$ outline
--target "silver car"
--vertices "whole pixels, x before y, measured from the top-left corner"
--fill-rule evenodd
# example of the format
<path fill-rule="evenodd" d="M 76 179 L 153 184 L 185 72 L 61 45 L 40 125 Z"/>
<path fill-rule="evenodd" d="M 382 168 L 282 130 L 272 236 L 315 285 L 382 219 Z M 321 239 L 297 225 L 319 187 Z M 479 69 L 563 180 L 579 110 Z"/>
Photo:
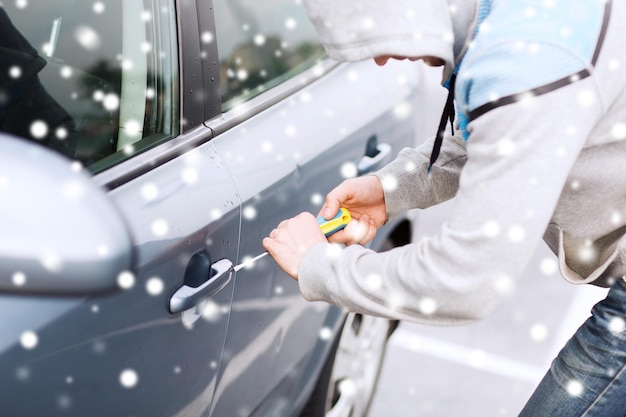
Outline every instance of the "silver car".
<path fill-rule="evenodd" d="M 138 417 L 365 416 L 389 336 L 398 323 L 346 312 L 324 303 L 305 303 L 296 284 L 267 256 L 236 271 L 233 267 L 263 252 L 261 241 L 281 220 L 307 210 L 316 214 L 326 194 L 343 179 L 372 172 L 393 158 L 402 147 L 413 145 L 420 120 L 421 76 L 415 64 L 401 63 L 380 68 L 372 62 L 340 64 L 327 58 L 298 0 L 58 0 L 52 1 L 8 0 L 0 8 L 0 309 L 0 415 L 8 417 L 68 416 Z M 409 219 L 400 219 L 382 228 L 372 246 L 380 251 L 411 240 Z"/>

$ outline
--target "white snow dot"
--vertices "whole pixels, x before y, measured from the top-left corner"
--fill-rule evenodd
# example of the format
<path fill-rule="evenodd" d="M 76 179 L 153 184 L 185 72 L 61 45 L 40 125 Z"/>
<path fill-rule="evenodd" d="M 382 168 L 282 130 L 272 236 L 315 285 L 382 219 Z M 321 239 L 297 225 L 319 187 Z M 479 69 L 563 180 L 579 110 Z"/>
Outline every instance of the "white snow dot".
<path fill-rule="evenodd" d="M 507 275 L 503 274 L 495 275 L 493 282 L 494 287 L 500 294 L 507 295 L 511 294 L 515 288 L 515 283 L 514 279 Z"/>
<path fill-rule="evenodd" d="M 264 153 L 270 153 L 273 149 L 273 143 L 269 141 L 266 141 L 261 144 L 261 151 Z"/>
<path fill-rule="evenodd" d="M 130 59 L 126 58 L 121 61 L 121 68 L 126 71 L 133 69 L 134 65 L 134 62 Z"/>
<path fill-rule="evenodd" d="M 217 322 L 220 318 L 221 313 L 220 308 L 218 304 L 211 300 L 208 300 L 202 304 L 201 309 L 203 319 L 209 322 L 213 323 Z"/>
<path fill-rule="evenodd" d="M 100 308 L 99 305 L 95 304 L 91 306 L 91 312 L 95 314 L 99 312 Z"/>
<path fill-rule="evenodd" d="M 609 62 L 609 68 L 610 70 L 615 71 L 619 69 L 620 68 L 620 64 L 619 60 L 615 59 L 611 59 Z"/>
<path fill-rule="evenodd" d="M 33 138 L 39 139 L 43 138 L 47 135 L 48 131 L 48 126 L 44 121 L 40 120 L 36 120 L 31 124 L 30 129 L 30 134 L 31 134 Z"/>
<path fill-rule="evenodd" d="M 537 13 L 536 9 L 532 8 L 533 7 L 529 7 L 525 9 L 524 13 L 525 17 L 529 18 L 533 18 L 536 17 Z"/>
<path fill-rule="evenodd" d="M 20 8 L 21 9 L 26 8 L 28 5 L 28 1 L 26 0 L 16 0 L 16 7 Z"/>
<path fill-rule="evenodd" d="M 75 201 L 79 200 L 83 197 L 85 193 L 85 189 L 84 184 L 76 180 L 71 180 L 62 184 L 62 195 L 69 201 Z"/>
<path fill-rule="evenodd" d="M 475 368 L 482 368 L 487 362 L 487 354 L 482 350 L 477 350 L 479 349 L 471 351 L 468 358 L 469 362 L 469 365 Z"/>
<path fill-rule="evenodd" d="M 118 275 L 117 282 L 118 286 L 123 289 L 129 289 L 133 287 L 135 282 L 135 278 L 134 274 L 129 271 L 123 271 Z"/>
<path fill-rule="evenodd" d="M 204 33 L 203 31 L 201 38 L 203 43 L 209 43 L 213 42 L 214 38 L 214 36 L 212 32 L 206 31 Z"/>
<path fill-rule="evenodd" d="M 110 111 L 114 111 L 119 107 L 119 103 L 120 103 L 118 95 L 114 93 L 109 93 L 104 96 L 102 101 L 105 109 Z"/>
<path fill-rule="evenodd" d="M 430 298 L 423 298 L 419 303 L 418 307 L 421 312 L 426 315 L 431 315 L 435 313 L 437 309 L 438 308 L 437 303 L 434 299 Z"/>
<path fill-rule="evenodd" d="M 63 410 L 69 409 L 72 405 L 72 399 L 69 395 L 63 394 L 58 397 L 57 404 L 60 409 L 65 409 Z"/>
<path fill-rule="evenodd" d="M 383 283 L 383 279 L 379 274 L 375 273 L 371 273 L 366 276 L 366 280 L 365 283 L 366 287 L 372 291 L 376 291 L 380 289 L 382 287 Z"/>
<path fill-rule="evenodd" d="M 579 105 L 584 108 L 588 108 L 592 106 L 595 102 L 595 96 L 593 92 L 589 90 L 585 90 L 578 93 L 578 95 L 577 100 Z"/>
<path fill-rule="evenodd" d="M 613 126 L 611 130 L 611 136 L 616 139 L 621 140 L 626 138 L 626 123 L 620 122 L 616 122 Z"/>
<path fill-rule="evenodd" d="M 243 208 L 243 217 L 247 220 L 254 220 L 257 216 L 257 211 L 255 207 L 249 205 Z"/>
<path fill-rule="evenodd" d="M 618 334 L 623 332 L 626 328 L 626 321 L 621 317 L 614 317 L 610 320 L 608 328 L 611 332 L 615 334 Z"/>
<path fill-rule="evenodd" d="M 217 220 L 221 218 L 223 214 L 221 210 L 216 208 L 212 210 L 211 210 L 210 214 L 212 219 L 215 220 Z"/>
<path fill-rule="evenodd" d="M 17 368 L 15 374 L 16 378 L 21 381 L 25 381 L 29 379 L 30 377 L 30 369 L 26 367 L 22 366 L 22 367 Z"/>
<path fill-rule="evenodd" d="M 328 327 L 324 327 L 320 330 L 319 335 L 320 339 L 326 341 L 331 339 L 333 334 L 332 329 L 331 329 Z"/>
<path fill-rule="evenodd" d="M 351 398 L 356 395 L 357 389 L 356 385 L 353 380 L 349 378 L 342 379 L 338 386 L 338 389 L 342 396 L 346 397 L 347 398 Z"/>
<path fill-rule="evenodd" d="M 13 66 L 9 68 L 9 76 L 15 79 L 20 78 L 22 74 L 22 71 L 20 67 L 18 66 Z"/>
<path fill-rule="evenodd" d="M 88 50 L 94 50 L 99 47 L 101 43 L 101 39 L 99 34 L 95 30 L 88 26 L 82 25 L 75 29 L 74 35 L 77 42 L 84 48 Z"/>
<path fill-rule="evenodd" d="M 40 260 L 42 264 L 48 271 L 53 272 L 58 272 L 63 268 L 63 264 L 62 260 L 58 254 L 52 251 L 48 251 L 43 253 Z"/>
<path fill-rule="evenodd" d="M 97 102 L 100 102 L 104 100 L 105 95 L 103 91 L 101 90 L 95 90 L 92 95 L 93 100 Z"/>
<path fill-rule="evenodd" d="M 558 266 L 555 260 L 550 258 L 545 258 L 541 260 L 539 267 L 540 271 L 546 276 L 554 274 L 558 270 Z"/>
<path fill-rule="evenodd" d="M 303 103 L 307 103 L 311 102 L 312 98 L 312 96 L 310 92 L 307 91 L 300 94 L 300 101 Z"/>
<path fill-rule="evenodd" d="M 247 70 L 243 69 L 239 69 L 238 71 L 237 69 L 236 75 L 237 79 L 241 81 L 247 80 L 247 79 L 249 75 Z"/>
<path fill-rule="evenodd" d="M 410 103 L 406 102 L 403 102 L 394 107 L 393 112 L 394 116 L 398 119 L 401 120 L 405 119 L 411 115 L 412 107 Z"/>
<path fill-rule="evenodd" d="M 184 183 L 188 184 L 192 184 L 196 183 L 199 177 L 198 170 L 194 167 L 185 167 L 181 172 L 181 178 Z"/>
<path fill-rule="evenodd" d="M 12 281 L 15 286 L 19 287 L 23 286 L 26 282 L 26 275 L 22 272 L 15 272 L 12 276 Z"/>
<path fill-rule="evenodd" d="M 26 331 L 21 334 L 20 338 L 20 342 L 23 348 L 29 350 L 34 349 L 37 345 L 39 341 L 38 337 L 36 333 L 32 331 Z"/>
<path fill-rule="evenodd" d="M 347 162 L 342 165 L 340 170 L 342 177 L 347 179 L 356 177 L 358 174 L 358 170 L 356 165 L 352 162 Z"/>
<path fill-rule="evenodd" d="M 584 389 L 583 385 L 578 381 L 576 380 L 572 380 L 568 382 L 566 389 L 568 393 L 572 396 L 577 397 L 581 395 L 583 393 Z"/>
<path fill-rule="evenodd" d="M 359 74 L 357 71 L 353 70 L 352 70 L 348 72 L 347 77 L 349 81 L 357 81 L 359 78 Z"/>
<path fill-rule="evenodd" d="M 137 372 L 132 369 L 125 369 L 120 373 L 119 377 L 119 381 L 122 386 L 129 389 L 134 387 L 137 385 L 139 378 Z"/>
<path fill-rule="evenodd" d="M 176 374 L 180 374 L 182 370 L 180 366 L 176 366 L 173 368 L 173 372 Z"/>
<path fill-rule="evenodd" d="M 362 19 L 362 27 L 365 29 L 371 29 L 375 27 L 375 20 L 368 16 Z"/>
<path fill-rule="evenodd" d="M 597 251 L 596 250 L 591 244 L 587 244 L 579 248 L 578 253 L 578 257 L 580 261 L 587 263 L 591 262 L 596 259 L 597 255 Z"/>
<path fill-rule="evenodd" d="M 68 135 L 68 131 L 67 129 L 63 127 L 60 127 L 56 129 L 55 133 L 56 137 L 60 140 L 62 140 L 66 139 Z"/>
<path fill-rule="evenodd" d="M 325 252 L 325 255 L 331 259 L 335 259 L 339 257 L 343 251 L 342 246 L 338 244 L 333 243 L 329 245 L 328 245 Z"/>
<path fill-rule="evenodd" d="M 297 131 L 296 127 L 292 125 L 288 125 L 285 129 L 285 133 L 288 137 L 292 137 L 296 135 Z"/>
<path fill-rule="evenodd" d="M 60 74 L 62 78 L 68 79 L 72 77 L 73 71 L 71 67 L 67 66 L 63 66 L 60 71 Z"/>
<path fill-rule="evenodd" d="M 398 186 L 398 182 L 396 177 L 392 175 L 385 175 L 385 176 L 381 178 L 381 181 L 383 189 L 387 191 L 392 191 L 396 190 Z"/>
<path fill-rule="evenodd" d="M 515 149 L 515 145 L 513 141 L 509 138 L 503 138 L 498 142 L 497 147 L 497 154 L 500 156 L 507 156 L 512 155 Z"/>
<path fill-rule="evenodd" d="M 154 296 L 158 295 L 162 293 L 164 289 L 164 284 L 162 280 L 158 277 L 151 277 L 146 283 L 146 290 L 150 295 Z"/>
<path fill-rule="evenodd" d="M 109 247 L 107 245 L 101 244 L 103 245 L 98 245 L 96 249 L 96 253 L 101 257 L 107 257 L 110 253 Z"/>
<path fill-rule="evenodd" d="M 317 206 L 318 205 L 322 204 L 324 202 L 324 198 L 321 194 L 317 193 L 316 193 L 311 196 L 311 203 Z"/>
<path fill-rule="evenodd" d="M 153 234 L 157 237 L 161 237 L 165 236 L 168 232 L 169 231 L 169 227 L 168 223 L 164 220 L 162 219 L 158 219 L 154 221 L 153 221 L 151 225 L 151 230 Z"/>
<path fill-rule="evenodd" d="M 143 198 L 147 201 L 151 201 L 155 200 L 158 196 L 159 194 L 159 190 L 157 186 L 153 183 L 147 183 L 141 187 L 141 194 Z"/>
<path fill-rule="evenodd" d="M 499 235 L 501 228 L 500 224 L 496 221 L 488 221 L 483 225 L 482 230 L 483 234 L 488 237 L 495 237 Z"/>
<path fill-rule="evenodd" d="M 285 22 L 285 27 L 289 30 L 294 30 L 297 26 L 297 21 L 293 18 L 287 18 Z"/>
<path fill-rule="evenodd" d="M 94 13 L 99 14 L 103 13 L 105 11 L 105 7 L 104 3 L 98 1 L 93 4 L 93 9 Z"/>
<path fill-rule="evenodd" d="M 152 19 L 152 13 L 149 11 L 147 10 L 143 10 L 141 14 L 141 20 L 145 22 L 151 21 Z"/>
<path fill-rule="evenodd" d="M 254 41 L 255 45 L 260 46 L 264 45 L 266 41 L 266 40 L 265 36 L 261 34 L 257 34 L 254 38 Z"/>
<path fill-rule="evenodd" d="M 72 376 L 67 376 L 66 379 L 66 383 L 69 385 L 73 384 L 74 380 Z"/>
<path fill-rule="evenodd" d="M 513 226 L 509 229 L 508 234 L 508 236 L 511 241 L 516 243 L 520 242 L 524 239 L 525 235 L 525 230 L 520 226 Z"/>
<path fill-rule="evenodd" d="M 611 221 L 614 225 L 618 225 L 621 224 L 622 220 L 622 216 L 621 213 L 617 212 L 613 212 L 611 215 Z"/>
<path fill-rule="evenodd" d="M 529 332 L 530 334 L 531 339 L 536 342 L 540 342 L 544 341 L 547 337 L 549 332 L 547 326 L 543 324 L 538 323 L 532 325 Z"/>

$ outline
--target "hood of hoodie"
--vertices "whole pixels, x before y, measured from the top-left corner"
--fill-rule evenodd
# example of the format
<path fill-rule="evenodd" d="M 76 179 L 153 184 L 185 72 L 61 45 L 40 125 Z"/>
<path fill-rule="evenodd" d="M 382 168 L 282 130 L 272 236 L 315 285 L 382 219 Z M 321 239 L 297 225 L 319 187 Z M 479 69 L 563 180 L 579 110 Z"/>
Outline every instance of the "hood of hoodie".
<path fill-rule="evenodd" d="M 447 80 L 458 62 L 469 42 L 475 22 L 477 0 L 395 0 L 391 1 L 377 0 L 303 0 L 303 4 L 310 19 L 316 28 L 321 41 L 330 57 L 339 61 L 358 61 L 385 55 L 416 57 L 432 56 L 443 60 L 445 64 L 443 78 Z"/>

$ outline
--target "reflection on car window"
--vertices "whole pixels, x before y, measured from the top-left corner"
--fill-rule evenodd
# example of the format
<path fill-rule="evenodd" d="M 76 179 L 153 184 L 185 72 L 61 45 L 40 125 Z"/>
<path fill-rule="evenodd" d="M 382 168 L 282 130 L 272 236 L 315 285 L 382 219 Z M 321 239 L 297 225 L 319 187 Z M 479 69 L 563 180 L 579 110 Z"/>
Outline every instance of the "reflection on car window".
<path fill-rule="evenodd" d="M 218 47 L 220 58 L 220 72 L 222 99 L 222 110 L 228 110 L 241 101 L 245 101 L 311 67 L 324 56 L 324 50 L 318 40 L 316 32 L 306 16 L 304 9 L 298 0 L 214 0 L 214 6 Z"/>
<path fill-rule="evenodd" d="M 0 11 L 0 130 L 37 141 L 82 163 L 94 171 L 102 170 L 131 155 L 178 133 L 178 99 L 177 47 L 174 0 L 102 0 L 90 1 L 76 0 L 32 1 L 18 0 L 4 3 Z"/>

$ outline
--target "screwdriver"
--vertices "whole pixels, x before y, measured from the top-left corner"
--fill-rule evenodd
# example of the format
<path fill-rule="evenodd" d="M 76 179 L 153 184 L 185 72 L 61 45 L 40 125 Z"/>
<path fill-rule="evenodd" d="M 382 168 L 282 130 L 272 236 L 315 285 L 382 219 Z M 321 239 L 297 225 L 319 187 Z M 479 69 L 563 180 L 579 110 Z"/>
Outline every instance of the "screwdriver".
<path fill-rule="evenodd" d="M 350 222 L 351 218 L 349 211 L 345 208 L 340 208 L 337 214 L 332 219 L 327 220 L 322 216 L 317 217 L 317 222 L 323 234 L 327 237 L 338 231 L 343 229 Z M 233 267 L 234 272 L 248 266 L 267 255 L 269 255 L 267 251 L 262 253 Z"/>

